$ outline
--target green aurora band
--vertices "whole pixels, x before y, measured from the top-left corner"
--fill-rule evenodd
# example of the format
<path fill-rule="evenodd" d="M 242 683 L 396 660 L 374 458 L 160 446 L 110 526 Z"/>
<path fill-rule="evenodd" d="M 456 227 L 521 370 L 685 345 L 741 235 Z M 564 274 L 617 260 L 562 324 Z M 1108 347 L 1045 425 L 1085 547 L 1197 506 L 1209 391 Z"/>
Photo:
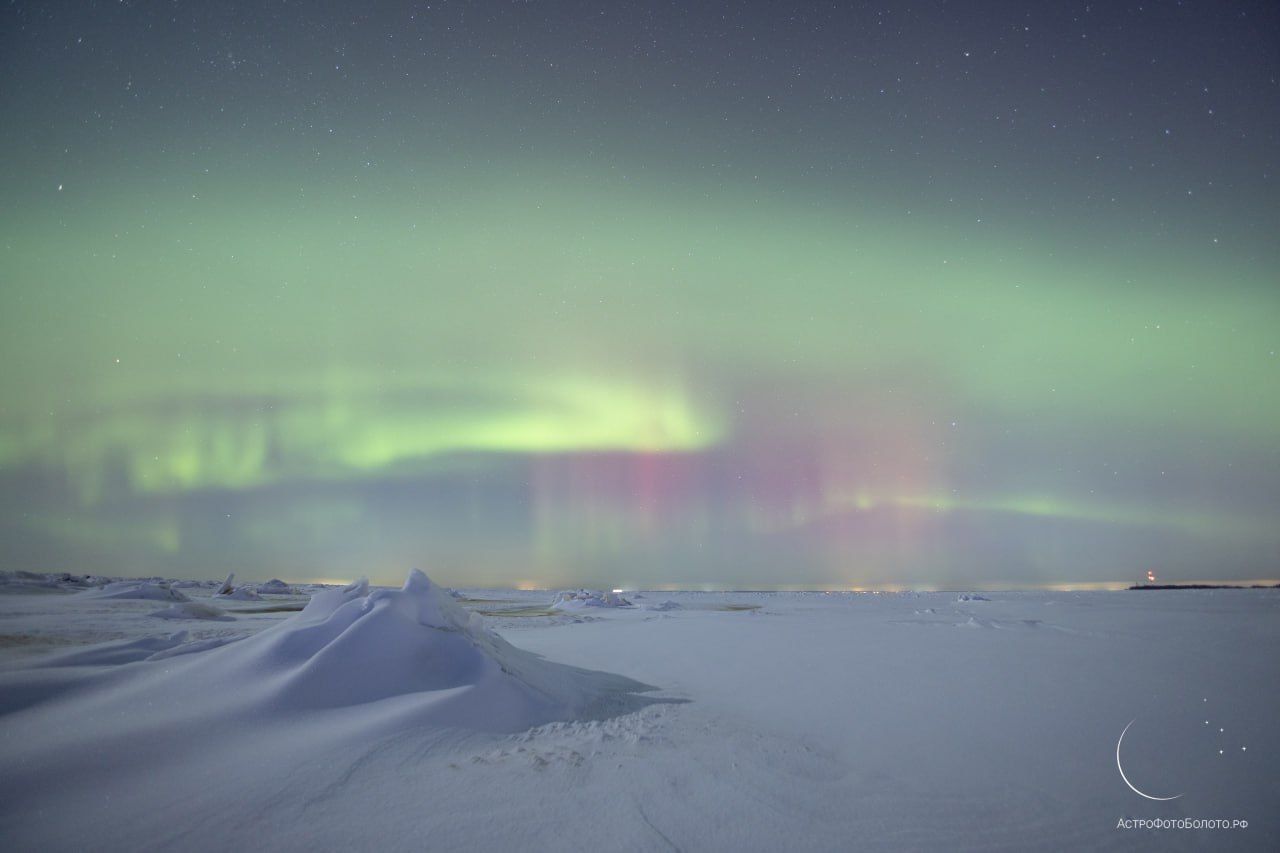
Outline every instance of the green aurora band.
<path fill-rule="evenodd" d="M 1202 74 L 1216 113 L 1180 124 L 1155 111 L 1169 75 L 1111 46 L 1133 89 L 1104 94 L 1091 75 L 1101 39 L 1059 48 L 1060 71 L 1035 51 L 947 57 L 914 17 L 890 30 L 860 19 L 715 55 L 709 79 L 697 50 L 674 64 L 610 45 L 636 25 L 571 15 L 541 30 L 524 19 L 558 10 L 507 9 L 481 34 L 416 18 L 386 28 L 424 33 L 418 52 L 380 29 L 318 18 L 294 41 L 296 10 L 245 25 L 207 21 L 201 8 L 153 20 L 147 9 L 54 7 L 45 18 L 22 7 L 9 34 L 0 169 L 0 568 L 251 577 L 398 577 L 412 563 L 453 585 L 933 586 L 1128 581 L 1155 567 L 1166 579 L 1267 578 L 1280 574 L 1280 259 L 1273 157 L 1275 44 L 1257 73 L 1188 55 L 1186 79 Z M 654 23 L 670 43 L 722 44 L 718 20 Z M 1170 45 L 1190 44 L 1194 30 L 1172 29 Z"/>
<path fill-rule="evenodd" d="M 0 468 L 53 471 L 73 485 L 75 525 L 86 525 L 96 505 L 126 495 L 255 489 L 281 482 L 361 480 L 429 469 L 431 460 L 459 454 L 695 453 L 732 446 L 742 430 L 816 434 L 876 421 L 882 438 L 906 421 L 959 422 L 964 427 L 929 449 L 937 463 L 905 493 L 889 479 L 855 478 L 856 500 L 830 490 L 785 524 L 851 508 L 1014 513 L 1271 541 L 1268 512 L 1245 513 L 1206 494 L 1199 505 L 1172 507 L 1158 496 L 1091 490 L 1055 495 L 1053 472 L 1028 472 L 1020 489 L 954 497 L 947 471 L 979 448 L 964 438 L 970 428 L 1042 433 L 1048 452 L 1061 452 L 1061 428 L 1134 436 L 1157 458 L 1188 437 L 1269 451 L 1280 419 L 1272 345 L 1278 303 L 1262 269 L 1207 270 L 1195 258 L 1073 257 L 1007 232 L 954 233 L 925 219 L 887 223 L 873 211 L 815 210 L 757 194 L 716 198 L 679 189 L 639 192 L 601 180 L 512 182 L 488 194 L 441 174 L 427 191 L 400 188 L 354 215 L 335 199 L 287 198 L 285 187 L 212 187 L 198 198 L 74 203 L 71 187 L 37 213 L 6 217 L 4 349 Z M 761 393 L 772 402 L 755 424 L 741 422 L 734 400 Z M 171 532 L 157 537 L 171 555 L 183 553 L 177 534 Z M 104 547 L 129 535 L 109 525 Z M 1207 277 L 1231 282 L 1207 290 Z"/>

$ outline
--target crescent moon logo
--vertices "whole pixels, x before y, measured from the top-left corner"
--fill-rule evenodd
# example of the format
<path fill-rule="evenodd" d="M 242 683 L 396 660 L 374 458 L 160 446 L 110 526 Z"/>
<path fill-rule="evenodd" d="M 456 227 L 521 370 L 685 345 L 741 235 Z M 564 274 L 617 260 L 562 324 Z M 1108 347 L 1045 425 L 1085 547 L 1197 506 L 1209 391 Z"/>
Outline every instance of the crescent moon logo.
<path fill-rule="evenodd" d="M 1120 751 L 1121 746 L 1124 736 L 1136 720 L 1136 717 L 1123 730 L 1117 742 L 1116 749 L 1116 761 L 1117 767 L 1122 778 L 1126 785 L 1135 793 L 1149 800 L 1158 801 L 1167 801 L 1176 799 L 1182 797 L 1181 793 L 1171 796 L 1166 797 L 1154 796 L 1145 793 L 1134 786 L 1127 777 L 1121 764 Z"/>

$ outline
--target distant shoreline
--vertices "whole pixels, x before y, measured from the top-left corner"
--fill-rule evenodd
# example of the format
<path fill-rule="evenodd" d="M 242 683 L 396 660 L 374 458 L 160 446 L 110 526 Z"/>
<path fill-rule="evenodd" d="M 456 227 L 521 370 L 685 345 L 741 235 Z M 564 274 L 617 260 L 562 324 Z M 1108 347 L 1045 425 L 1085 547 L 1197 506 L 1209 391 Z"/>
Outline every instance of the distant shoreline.
<path fill-rule="evenodd" d="M 1280 588 L 1280 584 L 1254 584 L 1250 585 L 1230 584 L 1196 584 L 1136 584 L 1128 587 L 1127 590 L 1175 590 L 1236 589 L 1269 589 Z"/>

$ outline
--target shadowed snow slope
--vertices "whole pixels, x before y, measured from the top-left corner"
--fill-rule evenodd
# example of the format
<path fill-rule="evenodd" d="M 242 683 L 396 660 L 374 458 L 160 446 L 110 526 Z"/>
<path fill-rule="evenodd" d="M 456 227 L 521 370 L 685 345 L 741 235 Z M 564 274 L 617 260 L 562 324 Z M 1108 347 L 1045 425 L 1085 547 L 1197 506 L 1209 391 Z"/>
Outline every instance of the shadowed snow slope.
<path fill-rule="evenodd" d="M 258 681 L 273 706 L 304 709 L 350 706 L 403 696 L 418 697 L 416 716 L 440 723 L 487 730 L 518 730 L 555 719 L 606 712 L 610 697 L 649 688 L 625 678 L 552 664 L 516 648 L 483 626 L 481 617 L 466 611 L 421 572 L 414 569 L 401 590 L 369 590 L 365 580 L 342 589 L 319 591 L 299 615 L 201 662 L 205 677 L 241 685 Z"/>
<path fill-rule="evenodd" d="M 1280 590 L 989 593 L 990 602 L 956 602 L 957 592 L 880 594 L 654 592 L 639 602 L 675 602 L 670 614 L 620 606 L 566 615 L 513 617 L 500 639 L 417 572 L 399 590 L 371 590 L 364 584 L 320 591 L 302 613 L 236 611 L 234 623 L 194 622 L 163 638 L 149 613 L 163 604 L 51 594 L 0 595 L 0 636 L 58 628 L 69 641 L 84 627 L 113 642 L 32 656 L 0 645 L 0 849 L 7 851 L 244 851 L 593 851 L 841 851 L 1280 850 L 1279 728 Z M 1122 818 L 1247 819 L 1248 829 L 1117 829 Z M 520 604 L 544 613 L 544 592 L 493 591 L 470 599 Z M 1136 786 L 1180 799 L 1155 803 L 1130 790 L 1117 762 L 1117 740 L 1124 731 L 1124 771 Z M 615 669 L 666 690 L 666 700 L 635 696 L 638 683 L 597 671 Z"/>
<path fill-rule="evenodd" d="M 195 810 L 225 815 L 246 785 L 321 755 L 321 763 L 380 749 L 388 738 L 409 734 L 426 741 L 497 737 L 555 721 L 608 719 L 653 704 L 634 693 L 654 688 L 620 676 L 557 664 L 509 645 L 415 569 L 401 590 L 369 590 L 367 581 L 317 593 L 303 611 L 245 639 L 218 637 L 189 641 L 186 632 L 76 650 L 28 667 L 0 671 L 0 833 L 20 849 L 71 849 L 105 835 L 117 841 L 97 849 L 137 849 L 137 839 L 150 838 L 147 847 L 193 848 L 167 820 L 153 820 L 156 803 L 204 803 Z M 58 821 L 41 820 L 42 804 L 54 793 L 69 811 Z"/>
<path fill-rule="evenodd" d="M 609 715 L 646 704 L 633 693 L 653 688 L 619 676 L 555 664 L 514 647 L 483 625 L 482 617 L 467 612 L 420 571 L 414 569 L 401 590 L 369 589 L 367 581 L 316 593 L 303 611 L 249 638 L 154 668 L 148 657 L 158 649 L 173 649 L 186 635 L 92 648 L 49 660 L 49 664 L 102 666 L 131 663 L 84 675 L 83 686 L 107 712 L 119 701 L 136 708 L 152 694 L 164 700 L 166 721 L 185 716 L 255 719 L 293 712 L 378 705 L 377 720 L 435 724 L 485 731 L 517 731 L 554 720 Z M 5 674 L 0 687 L 21 687 L 24 679 L 41 680 L 36 669 Z"/>

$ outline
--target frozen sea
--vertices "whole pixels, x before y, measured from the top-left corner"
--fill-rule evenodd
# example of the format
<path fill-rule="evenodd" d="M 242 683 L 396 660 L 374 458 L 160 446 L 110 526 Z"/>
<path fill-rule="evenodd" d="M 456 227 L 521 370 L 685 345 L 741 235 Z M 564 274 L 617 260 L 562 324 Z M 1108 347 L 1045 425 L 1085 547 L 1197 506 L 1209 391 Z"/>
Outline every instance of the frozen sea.
<path fill-rule="evenodd" d="M 619 596 L 502 590 L 447 591 L 414 573 L 403 589 L 227 586 L 214 582 L 127 582 L 8 574 L 0 585 L 0 837 L 6 850 L 761 850 L 1280 850 L 1280 589 L 1055 592 L 791 593 L 628 592 Z"/>

